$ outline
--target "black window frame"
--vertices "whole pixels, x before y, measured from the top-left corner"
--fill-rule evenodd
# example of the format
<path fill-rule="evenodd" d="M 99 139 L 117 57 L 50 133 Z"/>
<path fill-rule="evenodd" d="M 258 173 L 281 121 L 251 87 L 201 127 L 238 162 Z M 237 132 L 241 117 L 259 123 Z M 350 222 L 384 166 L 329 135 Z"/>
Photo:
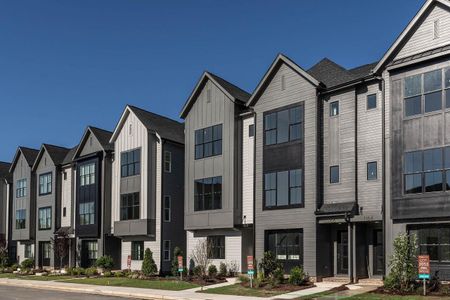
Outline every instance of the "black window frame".
<path fill-rule="evenodd" d="M 194 156 L 195 160 L 197 160 L 217 156 L 222 155 L 223 151 L 223 124 L 217 124 L 215 125 L 195 130 L 194 135 Z M 205 137 L 209 135 L 208 134 L 209 130 L 211 135 L 210 140 L 205 141 Z M 210 153 L 207 153 L 206 149 L 210 149 Z"/>
<path fill-rule="evenodd" d="M 23 178 L 16 181 L 16 198 L 22 198 L 27 196 L 27 179 L 25 178 Z"/>
<path fill-rule="evenodd" d="M 366 169 L 367 181 L 376 181 L 378 178 L 378 166 L 377 161 L 369 161 L 371 162 L 367 162 Z M 370 165 L 374 165 L 375 167 L 375 174 L 372 178 L 369 172 L 369 167 Z"/>
<path fill-rule="evenodd" d="M 45 207 L 40 207 L 38 210 L 38 230 L 40 231 L 51 230 L 52 228 L 53 215 L 52 214 L 52 208 L 51 206 L 47 206 Z M 44 218 L 41 218 L 41 211 L 44 212 L 46 212 Z"/>
<path fill-rule="evenodd" d="M 225 259 L 226 255 L 226 242 L 225 235 L 209 235 L 211 236 L 207 236 L 208 254 L 208 258 L 211 259 Z"/>
<path fill-rule="evenodd" d="M 340 109 L 339 100 L 334 100 L 329 103 L 329 115 L 330 117 L 334 117 L 339 116 L 340 112 Z M 338 105 L 337 106 L 336 112 L 335 113 L 333 107 L 334 105 Z"/>
<path fill-rule="evenodd" d="M 131 150 L 123 151 L 120 154 L 120 168 L 121 178 L 123 178 L 140 175 L 141 173 L 141 169 L 142 153 L 141 148 L 136 148 Z M 129 160 L 130 156 L 132 156 L 132 160 L 130 162 Z"/>
<path fill-rule="evenodd" d="M 170 195 L 164 195 L 163 200 L 163 222 L 171 222 L 171 208 L 172 204 L 171 197 Z"/>
<path fill-rule="evenodd" d="M 80 226 L 89 225 L 94 225 L 95 223 L 95 216 L 96 208 L 95 201 L 89 201 L 87 202 L 80 202 L 79 205 L 79 224 Z"/>
<path fill-rule="evenodd" d="M 304 232 L 302 228 L 297 229 L 273 230 L 265 230 L 265 251 L 271 251 L 275 256 L 276 260 L 284 264 L 293 264 L 297 266 L 303 266 L 304 262 Z M 289 244 L 289 237 L 295 237 L 295 235 L 298 235 L 299 241 L 298 246 L 294 244 Z M 273 248 L 270 244 L 272 240 L 270 236 L 273 236 L 275 243 Z M 298 247 L 298 254 L 291 254 L 296 247 Z M 285 259 L 281 258 L 281 256 L 285 256 Z M 283 251 L 279 251 L 279 249 L 284 249 Z M 294 258 L 298 255 L 298 259 Z"/>
<path fill-rule="evenodd" d="M 17 230 L 26 229 L 26 209 L 22 209 L 17 209 L 15 212 L 15 227 Z"/>
<path fill-rule="evenodd" d="M 418 225 L 408 226 L 408 234 L 416 234 L 418 241 L 417 255 L 429 255 L 431 263 L 450 263 L 450 253 L 448 250 L 450 247 L 450 240 L 448 236 L 450 232 L 450 226 L 441 224 L 428 224 L 424 225 Z M 429 235 L 433 230 L 437 236 Z M 443 259 L 446 252 L 448 259 Z M 430 237 L 436 237 L 437 239 L 430 239 Z M 437 255 L 439 259 L 435 259 L 435 255 Z M 434 252 L 429 250 L 434 249 Z"/>
<path fill-rule="evenodd" d="M 291 105 L 268 111 L 263 114 L 263 139 L 264 147 L 275 147 L 279 145 L 286 145 L 286 144 L 303 142 L 304 136 L 304 103 L 296 103 L 298 104 Z M 283 141 L 279 141 L 279 115 L 286 112 L 288 120 L 285 125 L 287 132 L 284 133 L 287 135 L 287 140 Z M 296 120 L 293 116 L 293 111 L 298 110 L 296 109 L 300 110 L 299 115 L 299 120 Z M 273 117 L 273 126 L 268 127 L 268 119 Z M 298 136 L 293 135 L 294 128 L 298 127 Z M 273 142 L 269 142 L 269 135 L 276 140 Z"/>
<path fill-rule="evenodd" d="M 378 105 L 377 101 L 378 101 L 376 92 L 372 94 L 367 95 L 366 100 L 366 110 L 371 110 L 376 109 Z M 374 101 L 374 106 L 372 106 L 373 104 L 370 100 L 374 100 L 375 102 Z"/>
<path fill-rule="evenodd" d="M 171 240 L 163 240 L 163 261 L 170 261 L 171 259 Z"/>
<path fill-rule="evenodd" d="M 302 168 L 295 168 L 295 169 L 268 171 L 263 174 L 263 210 L 289 209 L 294 208 L 303 208 L 305 203 L 304 194 L 304 172 Z M 279 173 L 284 173 L 287 172 L 287 191 L 285 191 L 288 197 L 287 202 L 289 204 L 282 205 L 278 205 L 278 199 L 279 189 L 278 179 L 279 177 Z M 301 199 L 301 203 L 292 203 L 292 190 L 299 188 L 302 190 L 300 195 Z M 300 185 L 293 185 L 291 184 L 293 172 L 297 172 L 295 171 L 300 171 L 301 175 L 300 181 Z M 274 193 L 275 197 L 275 205 L 267 205 L 267 192 Z M 266 176 L 275 176 L 275 187 L 267 187 L 266 182 Z"/>
<path fill-rule="evenodd" d="M 172 152 L 170 151 L 165 150 L 164 153 L 164 172 L 167 173 L 171 173 L 172 171 Z"/>
<path fill-rule="evenodd" d="M 339 184 L 340 182 L 340 165 L 331 165 L 329 168 L 329 183 L 332 184 Z M 335 168 L 337 168 L 337 181 L 333 180 L 332 171 Z"/>
<path fill-rule="evenodd" d="M 24 244 L 24 258 L 29 259 L 33 258 L 32 244 Z"/>
<path fill-rule="evenodd" d="M 97 180 L 96 175 L 96 162 L 91 162 L 80 165 L 79 169 L 79 173 L 80 187 L 82 186 L 86 186 L 90 185 L 95 184 L 96 180 Z"/>
<path fill-rule="evenodd" d="M 255 124 L 250 124 L 248 127 L 248 137 L 254 137 L 255 133 Z"/>
<path fill-rule="evenodd" d="M 98 257 L 99 252 L 98 241 L 96 240 L 87 240 L 85 241 L 86 253 L 86 257 L 89 262 L 90 267 L 91 266 L 94 266 L 99 256 Z M 95 245 L 95 247 L 89 247 L 93 245 Z"/>
<path fill-rule="evenodd" d="M 140 209 L 141 203 L 140 198 L 140 194 L 139 192 L 135 192 L 133 193 L 121 194 L 120 197 L 120 221 L 135 220 L 140 219 Z M 124 203 L 125 200 L 128 203 Z M 131 216 L 129 216 L 129 215 L 131 211 Z M 137 200 L 137 205 L 136 203 Z"/>
<path fill-rule="evenodd" d="M 39 196 L 49 195 L 52 194 L 53 174 L 52 172 L 45 172 L 47 173 L 40 174 L 39 177 L 39 183 L 38 181 L 39 189 Z M 48 182 L 44 182 L 44 178 L 47 178 L 47 181 Z M 50 182 L 48 179 L 49 178 L 50 178 Z M 41 183 L 41 179 L 42 177 L 42 181 Z M 44 188 L 45 186 L 45 190 Z"/>
<path fill-rule="evenodd" d="M 144 258 L 144 241 L 131 241 L 131 260 L 140 261 L 142 261 Z"/>
<path fill-rule="evenodd" d="M 222 209 L 222 197 L 223 185 L 222 176 L 214 176 L 216 177 L 211 177 L 194 180 L 194 211 L 201 211 L 218 210 Z M 211 185 L 210 192 L 205 189 L 210 188 L 206 185 Z M 220 192 L 216 190 L 219 184 L 220 186 Z M 210 205 L 206 206 L 208 200 L 211 202 Z M 220 195 L 219 202 L 215 199 Z M 202 190 L 199 191 L 200 186 Z M 208 198 L 210 194 L 210 200 Z M 205 208 L 209 206 L 211 208 Z"/>

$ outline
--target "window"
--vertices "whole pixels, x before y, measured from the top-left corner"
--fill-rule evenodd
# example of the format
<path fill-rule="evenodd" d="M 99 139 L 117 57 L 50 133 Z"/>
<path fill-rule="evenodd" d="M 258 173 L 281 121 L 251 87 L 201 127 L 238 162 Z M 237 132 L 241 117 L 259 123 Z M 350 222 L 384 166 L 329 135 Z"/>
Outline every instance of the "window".
<path fill-rule="evenodd" d="M 33 258 L 32 249 L 32 245 L 30 244 L 25 244 L 24 247 L 24 257 L 27 258 Z"/>
<path fill-rule="evenodd" d="M 207 238 L 207 242 L 209 250 L 208 257 L 210 259 L 225 259 L 225 236 L 208 236 Z"/>
<path fill-rule="evenodd" d="M 171 197 L 169 196 L 164 196 L 164 200 L 163 217 L 164 222 L 170 222 L 171 220 Z"/>
<path fill-rule="evenodd" d="M 335 101 L 330 103 L 330 116 L 335 116 L 339 115 L 339 101 Z"/>
<path fill-rule="evenodd" d="M 433 24 L 434 24 L 433 37 L 434 39 L 438 39 L 440 36 L 439 19 L 438 19 L 436 20 L 435 20 Z"/>
<path fill-rule="evenodd" d="M 270 145 L 279 144 L 291 141 L 300 140 L 304 137 L 302 132 L 303 126 L 303 106 L 298 106 L 289 109 L 285 109 L 280 111 L 267 114 L 264 117 L 264 131 L 265 145 Z"/>
<path fill-rule="evenodd" d="M 127 177 L 137 175 L 141 174 L 140 173 L 140 163 L 141 149 L 130 150 L 132 151 L 122 152 L 121 155 L 121 177 Z"/>
<path fill-rule="evenodd" d="M 80 203 L 79 207 L 79 211 L 80 225 L 90 225 L 95 224 L 95 204 L 92 200 L 91 202 L 88 202 Z"/>
<path fill-rule="evenodd" d="M 445 71 L 445 81 L 444 85 L 445 89 L 445 98 L 446 108 L 450 108 L 450 68 L 447 68 Z"/>
<path fill-rule="evenodd" d="M 429 112 L 443 109 L 442 108 L 442 70 L 434 70 L 436 71 L 429 72 L 424 74 L 424 88 L 425 96 L 424 94 L 425 108 L 425 112 Z"/>
<path fill-rule="evenodd" d="M 63 172 L 63 180 L 66 181 L 67 179 L 67 172 Z"/>
<path fill-rule="evenodd" d="M 142 241 L 132 241 L 131 244 L 131 254 L 132 260 L 143 260 L 144 254 L 144 242 Z"/>
<path fill-rule="evenodd" d="M 51 194 L 52 190 L 52 173 L 47 173 L 39 176 L 39 195 L 42 195 Z"/>
<path fill-rule="evenodd" d="M 97 241 L 86 241 L 87 255 L 87 257 L 91 266 L 95 266 L 94 265 L 98 257 L 98 245 Z"/>
<path fill-rule="evenodd" d="M 47 259 L 47 260 L 51 258 L 51 244 L 48 242 L 42 242 L 43 255 L 43 259 Z"/>
<path fill-rule="evenodd" d="M 340 179 L 339 168 L 339 166 L 330 166 L 330 183 L 339 183 Z"/>
<path fill-rule="evenodd" d="M 63 217 L 66 217 L 66 207 L 63 207 Z"/>
<path fill-rule="evenodd" d="M 303 179 L 302 169 L 293 169 L 295 170 L 290 170 L 268 173 L 264 174 L 264 198 L 265 208 L 279 208 L 298 207 L 303 204 L 303 191 L 302 187 Z"/>
<path fill-rule="evenodd" d="M 405 153 L 404 162 L 405 185 L 404 188 L 405 194 L 418 193 L 422 193 L 422 173 L 423 169 L 422 164 L 422 151 L 416 151 L 414 152 Z"/>
<path fill-rule="evenodd" d="M 409 232 L 412 234 L 416 234 L 418 239 L 418 243 L 419 247 L 418 251 L 420 255 L 429 255 L 431 261 L 438 262 L 450 262 L 450 227 L 439 225 L 441 226 L 434 226 L 422 226 L 419 228 L 414 228 Z"/>
<path fill-rule="evenodd" d="M 222 177 L 220 176 L 218 177 L 214 177 L 196 180 L 194 184 L 194 198 L 195 196 L 194 209 L 196 211 L 222 209 Z"/>
<path fill-rule="evenodd" d="M 27 180 L 25 179 L 20 179 L 22 180 L 17 180 L 16 197 L 17 198 L 25 197 L 27 194 Z"/>
<path fill-rule="evenodd" d="M 16 211 L 16 229 L 25 229 L 26 227 L 26 210 L 24 209 L 19 209 L 17 210 Z"/>
<path fill-rule="evenodd" d="M 377 162 L 368 162 L 367 165 L 367 180 L 376 180 L 377 178 Z"/>
<path fill-rule="evenodd" d="M 85 186 L 93 184 L 95 184 L 95 163 L 91 163 L 87 164 L 80 166 L 80 186 Z"/>
<path fill-rule="evenodd" d="M 270 231 L 266 232 L 266 251 L 271 251 L 275 256 L 277 260 L 284 261 L 295 261 L 297 265 L 303 265 L 303 234 L 302 230 L 288 230 L 286 231 Z"/>
<path fill-rule="evenodd" d="M 132 193 L 128 194 L 125 194 L 121 195 L 120 217 L 121 220 L 124 220 L 139 219 L 140 213 L 140 202 L 139 193 Z"/>
<path fill-rule="evenodd" d="M 250 124 L 248 128 L 249 130 L 249 137 L 253 137 L 255 134 L 255 126 L 256 125 L 252 124 L 251 125 Z"/>
<path fill-rule="evenodd" d="M 171 245 L 171 241 L 169 240 L 164 240 L 163 243 L 163 257 L 164 261 L 170 261 Z"/>
<path fill-rule="evenodd" d="M 195 159 L 199 159 L 218 155 L 222 155 L 222 124 L 217 125 L 201 129 L 195 131 Z"/>
<path fill-rule="evenodd" d="M 367 110 L 373 109 L 377 107 L 377 98 L 376 94 L 371 94 L 373 95 L 368 95 L 367 98 Z"/>
<path fill-rule="evenodd" d="M 165 151 L 164 154 L 164 171 L 167 173 L 171 173 L 172 169 L 172 159 L 171 152 L 169 151 Z"/>
<path fill-rule="evenodd" d="M 39 215 L 38 213 L 39 221 L 38 225 L 39 230 L 47 230 L 51 229 L 52 225 L 52 208 L 50 207 L 42 207 L 44 208 L 39 208 Z"/>

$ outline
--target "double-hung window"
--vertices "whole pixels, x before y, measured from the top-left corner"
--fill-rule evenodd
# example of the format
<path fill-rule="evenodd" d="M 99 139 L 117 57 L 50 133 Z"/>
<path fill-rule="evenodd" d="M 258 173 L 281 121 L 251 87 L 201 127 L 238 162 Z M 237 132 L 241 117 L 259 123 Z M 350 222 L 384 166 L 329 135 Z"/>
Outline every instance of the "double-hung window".
<path fill-rule="evenodd" d="M 27 196 L 27 179 L 19 179 L 21 180 L 17 180 L 16 194 L 16 198 L 19 198 Z"/>
<path fill-rule="evenodd" d="M 195 180 L 194 185 L 194 211 L 214 210 L 222 208 L 222 176 L 217 176 L 219 177 L 214 177 Z"/>
<path fill-rule="evenodd" d="M 164 151 L 164 172 L 169 173 L 171 173 L 172 169 L 172 155 L 170 151 Z"/>
<path fill-rule="evenodd" d="M 79 211 L 80 225 L 91 225 L 95 223 L 95 203 L 92 201 L 89 202 L 79 203 Z"/>
<path fill-rule="evenodd" d="M 424 74 L 424 107 L 425 113 L 440 110 L 442 109 L 442 70 L 441 69 L 429 72 Z"/>
<path fill-rule="evenodd" d="M 87 164 L 80 166 L 80 186 L 85 186 L 90 185 L 95 183 L 95 163 L 91 163 Z"/>
<path fill-rule="evenodd" d="M 167 195 L 165 196 L 164 197 L 163 214 L 163 218 L 164 222 L 171 222 L 171 197 Z"/>
<path fill-rule="evenodd" d="M 141 150 L 142 149 L 134 149 L 134 150 L 123 152 L 121 154 L 121 177 L 127 177 L 137 175 L 141 174 L 140 173 L 140 172 Z"/>
<path fill-rule="evenodd" d="M 87 256 L 89 261 L 89 265 L 94 266 L 96 261 L 98 258 L 98 242 L 96 241 L 88 241 L 86 243 L 88 244 L 86 245 L 87 251 Z"/>
<path fill-rule="evenodd" d="M 171 245 L 171 241 L 169 240 L 164 240 L 163 243 L 163 257 L 164 261 L 170 261 Z"/>
<path fill-rule="evenodd" d="M 129 194 L 125 194 L 121 195 L 120 212 L 120 219 L 122 220 L 126 220 L 139 219 L 140 215 L 140 200 L 139 193 L 131 193 Z"/>
<path fill-rule="evenodd" d="M 44 208 L 39 208 L 38 215 L 39 220 L 38 225 L 38 229 L 41 230 L 47 230 L 51 229 L 52 225 L 52 208 L 50 207 L 42 207 Z"/>
<path fill-rule="evenodd" d="M 208 236 L 207 239 L 207 243 L 209 251 L 208 252 L 208 258 L 213 259 L 225 259 L 225 236 L 220 235 L 222 236 Z"/>
<path fill-rule="evenodd" d="M 20 209 L 16 210 L 16 229 L 25 229 L 26 227 L 26 209 Z"/>
<path fill-rule="evenodd" d="M 52 192 L 52 174 L 51 172 L 49 173 L 41 174 L 39 177 L 39 195 L 44 195 L 53 193 Z"/>
<path fill-rule="evenodd" d="M 284 143 L 297 140 L 301 140 L 303 137 L 303 106 L 297 106 L 288 109 L 284 109 L 276 112 L 269 113 L 264 116 L 264 133 L 265 145 L 271 145 Z"/>
<path fill-rule="evenodd" d="M 264 188 L 265 208 L 279 208 L 300 207 L 303 203 L 303 169 L 296 169 L 292 170 L 264 173 Z"/>
<path fill-rule="evenodd" d="M 217 125 L 201 129 L 195 131 L 195 159 L 200 159 L 213 156 L 220 155 L 222 154 L 222 124 Z"/>
<path fill-rule="evenodd" d="M 131 244 L 131 259 L 134 260 L 143 260 L 144 254 L 144 242 L 142 241 L 132 241 Z"/>

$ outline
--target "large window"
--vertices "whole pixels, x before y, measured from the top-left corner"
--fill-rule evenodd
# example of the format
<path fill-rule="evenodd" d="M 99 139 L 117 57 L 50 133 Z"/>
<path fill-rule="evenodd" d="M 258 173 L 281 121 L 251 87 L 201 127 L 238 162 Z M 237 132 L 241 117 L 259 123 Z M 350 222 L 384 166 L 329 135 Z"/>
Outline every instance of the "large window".
<path fill-rule="evenodd" d="M 266 114 L 264 117 L 264 125 L 265 145 L 270 145 L 279 144 L 291 141 L 300 140 L 303 138 L 303 106 L 298 106 L 292 108 Z"/>
<path fill-rule="evenodd" d="M 164 154 L 164 172 L 169 173 L 171 173 L 172 169 L 172 156 L 170 151 L 165 151 Z"/>
<path fill-rule="evenodd" d="M 294 169 L 285 171 L 273 172 L 264 174 L 264 198 L 265 208 L 277 208 L 300 207 L 303 203 L 303 191 L 302 187 L 303 181 L 303 174 L 302 169 Z"/>
<path fill-rule="evenodd" d="M 208 236 L 207 239 L 207 243 L 209 251 L 208 252 L 208 258 L 211 259 L 225 259 L 225 236 Z"/>
<path fill-rule="evenodd" d="M 24 247 L 24 257 L 27 258 L 33 258 L 32 248 L 32 244 L 25 244 Z"/>
<path fill-rule="evenodd" d="M 95 184 L 95 163 L 91 163 L 87 164 L 80 166 L 80 186 Z"/>
<path fill-rule="evenodd" d="M 91 225 L 95 223 L 95 204 L 92 200 L 92 202 L 88 202 L 82 203 L 79 204 L 79 211 L 80 225 Z"/>
<path fill-rule="evenodd" d="M 120 214 L 121 220 L 124 220 L 139 219 L 140 215 L 140 202 L 139 193 L 131 193 L 129 194 L 125 194 L 121 195 L 121 199 Z"/>
<path fill-rule="evenodd" d="M 165 196 L 164 197 L 163 214 L 163 218 L 164 222 L 170 222 L 171 220 L 171 197 L 167 195 Z"/>
<path fill-rule="evenodd" d="M 277 260 L 286 261 L 295 261 L 297 265 L 303 265 L 303 234 L 302 230 L 282 230 L 278 231 L 266 231 L 266 251 L 271 251 L 275 256 Z"/>
<path fill-rule="evenodd" d="M 130 176 L 139 175 L 140 173 L 141 149 L 136 149 L 131 151 L 123 152 L 121 154 L 121 177 L 126 177 Z"/>
<path fill-rule="evenodd" d="M 38 215 L 39 220 L 38 221 L 38 229 L 41 230 L 50 230 L 52 226 L 52 208 L 50 207 L 42 207 L 44 208 L 39 208 Z"/>
<path fill-rule="evenodd" d="M 195 180 L 194 187 L 194 198 L 195 196 L 194 205 L 194 210 L 197 211 L 209 210 L 222 209 L 222 177 L 220 176 L 218 177 L 214 177 Z"/>
<path fill-rule="evenodd" d="M 163 257 L 164 261 L 170 261 L 171 245 L 171 241 L 169 240 L 164 240 L 163 243 Z"/>
<path fill-rule="evenodd" d="M 98 242 L 96 241 L 87 241 L 86 243 L 87 253 L 87 257 L 89 261 L 89 265 L 92 266 L 94 266 L 96 261 L 98 258 Z"/>
<path fill-rule="evenodd" d="M 431 261 L 440 262 L 450 262 L 450 227 L 442 226 L 428 226 L 410 230 L 410 233 L 416 234 L 418 238 L 419 249 L 419 254 L 424 255 L 429 255 Z"/>
<path fill-rule="evenodd" d="M 131 256 L 132 260 L 143 260 L 144 254 L 144 242 L 142 241 L 132 241 L 131 244 Z"/>
<path fill-rule="evenodd" d="M 217 125 L 201 129 L 195 131 L 195 159 L 199 159 L 218 155 L 222 155 L 222 124 Z"/>
<path fill-rule="evenodd" d="M 19 209 L 17 210 L 16 211 L 16 229 L 25 229 L 26 227 L 26 210 L 24 209 Z"/>
<path fill-rule="evenodd" d="M 21 180 L 17 180 L 16 194 L 16 198 L 18 198 L 25 197 L 27 194 L 27 180 L 25 179 L 19 179 Z"/>
<path fill-rule="evenodd" d="M 47 173 L 45 174 L 41 174 L 39 177 L 39 195 L 44 195 L 52 193 L 52 173 Z"/>

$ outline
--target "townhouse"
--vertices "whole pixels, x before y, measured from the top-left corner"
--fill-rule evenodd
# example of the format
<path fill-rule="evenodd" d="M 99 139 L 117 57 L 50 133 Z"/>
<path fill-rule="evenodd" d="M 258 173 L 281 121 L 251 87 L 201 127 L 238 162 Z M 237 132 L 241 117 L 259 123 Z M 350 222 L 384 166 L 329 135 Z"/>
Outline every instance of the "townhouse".
<path fill-rule="evenodd" d="M 125 109 L 110 139 L 110 143 L 114 143 L 114 157 L 112 165 L 112 177 L 111 232 L 115 237 L 120 238 L 121 269 L 141 270 L 144 252 L 147 247 L 152 251 L 156 265 L 161 273 L 169 273 L 171 269 L 172 254 L 175 247 L 180 247 L 185 252 L 185 236 L 182 224 L 184 217 L 183 209 L 184 137 L 184 128 L 183 124 L 156 114 L 128 105 Z"/>
<path fill-rule="evenodd" d="M 9 170 L 12 164 L 5 162 L 0 162 L 0 248 L 8 250 L 8 259 L 13 262 L 15 261 L 16 253 L 16 247 L 12 240 L 12 229 L 11 225 L 12 205 L 12 189 L 13 185 L 12 180 L 12 176 Z"/>

